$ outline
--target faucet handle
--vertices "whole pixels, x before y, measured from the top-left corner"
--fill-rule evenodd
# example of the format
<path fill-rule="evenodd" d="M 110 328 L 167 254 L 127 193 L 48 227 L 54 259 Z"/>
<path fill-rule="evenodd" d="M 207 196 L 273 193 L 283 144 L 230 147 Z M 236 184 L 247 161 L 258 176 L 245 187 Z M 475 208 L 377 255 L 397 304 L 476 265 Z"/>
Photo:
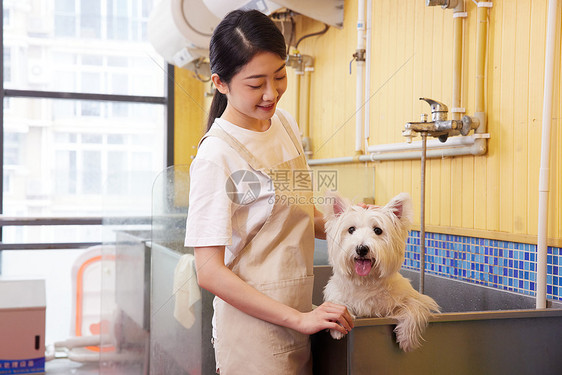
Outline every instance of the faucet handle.
<path fill-rule="evenodd" d="M 430 105 L 432 113 L 437 112 L 448 112 L 448 107 L 444 104 L 438 101 L 432 99 L 426 98 L 419 98 L 419 100 L 421 100 L 425 101 Z"/>
<path fill-rule="evenodd" d="M 443 121 L 447 120 L 448 107 L 444 104 L 435 100 L 427 98 L 418 98 L 421 100 L 425 101 L 430 105 L 432 114 L 432 121 Z"/>

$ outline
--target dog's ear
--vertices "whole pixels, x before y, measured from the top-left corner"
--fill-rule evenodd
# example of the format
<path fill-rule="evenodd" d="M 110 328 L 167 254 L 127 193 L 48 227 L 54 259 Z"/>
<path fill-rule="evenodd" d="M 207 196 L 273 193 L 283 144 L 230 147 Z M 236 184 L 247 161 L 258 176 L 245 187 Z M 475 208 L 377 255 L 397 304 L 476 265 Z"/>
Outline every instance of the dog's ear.
<path fill-rule="evenodd" d="M 340 197 L 337 193 L 333 192 L 326 192 L 326 212 L 331 216 L 338 217 L 348 208 L 349 204 L 344 198 Z"/>
<path fill-rule="evenodd" d="M 412 220 L 413 212 L 411 197 L 408 193 L 400 193 L 391 200 L 385 207 L 392 211 L 394 215 L 398 217 L 399 220 L 408 224 L 411 224 Z"/>

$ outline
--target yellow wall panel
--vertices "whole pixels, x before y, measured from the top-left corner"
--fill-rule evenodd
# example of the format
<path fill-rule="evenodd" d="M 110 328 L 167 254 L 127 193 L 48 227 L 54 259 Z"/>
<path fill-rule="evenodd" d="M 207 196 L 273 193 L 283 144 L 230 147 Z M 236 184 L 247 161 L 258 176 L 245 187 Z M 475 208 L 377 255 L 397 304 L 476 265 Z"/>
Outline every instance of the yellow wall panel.
<path fill-rule="evenodd" d="M 462 158 L 452 158 L 451 185 L 451 189 L 452 209 L 450 215 L 450 225 L 454 227 L 462 227 L 462 207 L 461 203 L 463 199 L 466 199 L 466 194 L 464 190 L 463 177 Z"/>
<path fill-rule="evenodd" d="M 528 94 L 529 98 L 528 142 L 528 161 L 529 165 L 528 176 L 528 187 L 529 191 L 528 200 L 529 207 L 527 220 L 528 224 L 528 233 L 534 235 L 538 233 L 538 187 L 541 146 L 542 119 L 543 105 L 544 79 L 544 62 L 546 31 L 547 1 L 536 2 L 533 2 L 530 16 L 531 22 L 531 41 L 529 58 L 530 70 L 531 74 L 529 78 L 530 85 Z M 558 232 L 560 237 L 562 232 Z M 558 79 L 558 88 L 560 83 Z"/>
<path fill-rule="evenodd" d="M 501 73 L 503 61 L 501 53 L 503 29 L 500 22 L 490 22 L 490 26 L 488 32 L 488 42 L 487 88 L 486 93 L 487 97 L 486 104 L 487 130 L 490 135 L 488 142 L 488 150 L 486 158 L 486 206 L 487 230 L 496 231 L 500 231 L 500 177 L 499 173 L 500 167 L 500 160 L 499 156 L 501 136 L 500 121 L 500 111 L 502 107 L 501 96 Z M 502 18 L 503 11 L 502 6 L 504 2 L 498 2 L 489 12 L 489 18 L 495 21 Z M 471 23 L 475 25 L 471 32 L 476 34 L 476 10 L 473 6 L 469 11 Z"/>
<path fill-rule="evenodd" d="M 554 230 L 554 233 L 562 234 L 562 171 L 562 150 L 562 84 L 560 84 L 554 95 L 554 114 L 553 118 L 555 118 L 556 139 L 555 143 L 557 152 L 555 155 L 556 165 L 552 167 L 557 171 L 558 180 L 554 183 L 556 188 L 554 197 L 557 197 L 557 205 L 554 206 L 553 221 L 557 222 L 557 226 Z M 558 50 L 555 60 L 559 62 L 556 68 L 556 75 L 555 82 L 562 82 L 562 51 Z M 561 44 L 562 35 L 558 34 L 557 45 Z"/>
<path fill-rule="evenodd" d="M 202 135 L 203 135 L 207 112 L 205 108 L 204 93 L 204 87 L 203 83 L 195 78 L 192 72 L 183 69 L 175 68 L 174 73 L 175 78 L 174 83 L 174 95 L 175 99 L 174 114 L 175 118 L 174 135 L 174 165 L 179 166 L 183 166 L 176 169 L 176 174 L 182 174 L 186 172 L 191 161 L 195 156 L 196 152 L 196 147 Z M 175 204 L 182 207 L 188 205 L 188 196 L 182 193 L 190 188 L 187 186 L 178 187 L 174 190 L 176 193 L 174 200 Z M 183 184 L 186 180 L 182 177 L 176 180 L 176 184 Z"/>
<path fill-rule="evenodd" d="M 331 175 L 333 171 L 336 176 L 336 182 L 338 193 L 356 203 L 366 201 L 370 203 L 374 196 L 374 186 L 373 181 L 375 177 L 375 169 L 367 163 L 358 163 L 351 165 L 334 165 L 322 166 L 313 168 L 316 176 L 318 176 L 318 171 L 323 171 Z M 321 188 L 314 192 L 318 196 L 324 196 L 326 189 Z M 319 198 L 317 202 L 323 202 Z"/>
<path fill-rule="evenodd" d="M 514 93 L 514 127 L 513 132 L 514 142 L 513 197 L 520 197 L 517 199 L 513 199 L 513 233 L 527 233 L 527 209 L 528 187 L 527 183 L 528 169 L 528 161 L 527 136 L 529 77 L 530 22 L 531 6 L 530 1 L 518 1 L 516 10 L 517 12 L 517 28 L 515 38 L 515 54 L 526 57 L 518 60 L 515 66 Z"/>
<path fill-rule="evenodd" d="M 440 202 L 439 211 L 439 216 L 440 220 L 438 225 L 446 226 L 450 226 L 451 210 L 451 160 L 452 159 L 449 158 L 441 160 L 441 173 L 439 185 L 440 187 L 440 192 L 438 198 Z"/>
<path fill-rule="evenodd" d="M 427 224 L 439 225 L 440 204 L 441 182 L 440 174 L 441 170 L 440 164 L 440 160 L 428 160 L 426 171 L 426 208 L 427 212 L 426 217 Z"/>
<path fill-rule="evenodd" d="M 499 145 L 500 173 L 500 231 L 511 232 L 513 223 L 510 219 L 513 215 L 513 163 L 514 159 L 513 148 L 514 136 L 513 138 L 514 124 L 514 108 L 515 70 L 515 39 L 513 36 L 517 34 L 516 2 L 507 1 L 502 3 L 503 7 L 502 22 L 502 47 L 501 51 L 502 59 L 500 85 L 501 83 L 500 96 L 501 104 L 499 121 L 503 125 L 499 135 L 501 138 Z"/>
<path fill-rule="evenodd" d="M 426 171 L 427 221 L 429 225 L 528 235 L 536 234 L 538 177 L 543 84 L 546 1 L 496 2 L 489 11 L 488 45 L 486 79 L 486 113 L 490 138 L 488 155 L 476 157 L 469 156 L 430 160 Z M 429 105 L 418 100 L 422 96 L 438 99 L 451 107 L 452 89 L 452 11 L 426 7 L 422 1 L 399 2 L 383 0 L 373 2 L 373 42 L 370 110 L 371 144 L 402 142 L 401 130 L 406 122 L 418 120 L 420 113 L 429 113 Z M 413 195 L 415 208 L 419 210 L 419 161 L 374 162 L 376 201 L 386 201 L 396 192 L 406 190 Z M 464 47 L 461 100 L 467 114 L 474 112 L 477 6 L 471 1 L 466 1 L 467 16 L 464 22 Z M 326 145 L 314 158 L 350 156 L 354 146 L 354 118 L 348 125 L 342 143 Z M 355 44 L 355 25 L 353 21 L 356 1 L 346 2 L 346 20 L 343 29 L 332 34 L 332 40 L 338 47 L 344 33 L 351 46 Z M 346 89 L 348 98 L 354 98 L 354 75 L 347 77 L 337 70 L 330 69 L 330 78 Z M 552 205 L 554 213 L 549 236 L 561 237 L 559 213 L 560 198 L 554 197 Z M 353 113 L 355 107 L 336 99 L 335 112 Z M 329 102 L 331 93 L 315 93 L 315 100 Z M 557 195 L 560 165 L 556 164 L 553 186 Z M 306 50 L 302 47 L 301 51 L 312 55 L 324 52 L 317 50 Z M 313 21 L 303 33 L 318 29 Z M 315 79 L 323 75 L 321 68 L 316 68 Z M 313 126 L 324 126 L 321 121 Z M 555 80 L 559 88 L 560 77 Z M 330 137 L 324 130 L 323 137 Z"/>
<path fill-rule="evenodd" d="M 458 196 L 458 201 L 461 205 L 462 219 L 461 227 L 466 228 L 474 229 L 474 213 L 473 209 L 474 195 L 474 173 L 481 173 L 478 171 L 474 171 L 474 157 L 466 157 L 462 159 L 463 180 L 462 189 L 462 195 Z"/>
<path fill-rule="evenodd" d="M 514 236 L 528 240 L 536 236 L 538 216 L 538 183 L 541 140 L 547 0 L 493 1 L 488 17 L 485 93 L 485 106 L 489 138 L 487 155 L 453 157 L 428 160 L 426 174 L 426 220 L 433 230 L 446 227 L 447 233 L 469 231 L 489 234 L 490 239 Z M 373 4 L 370 94 L 364 99 L 370 110 L 370 145 L 404 142 L 401 131 L 407 121 L 419 121 L 420 113 L 430 113 L 427 103 L 418 101 L 421 96 L 440 100 L 452 109 L 452 76 L 453 12 L 436 7 L 426 7 L 425 2 L 417 0 L 374 0 Z M 356 48 L 357 0 L 345 0 L 343 29 L 330 28 L 326 34 L 305 39 L 299 46 L 300 52 L 315 57 L 310 89 L 310 135 L 312 139 L 313 159 L 354 156 L 356 111 L 355 86 L 357 69 L 355 61 L 349 74 L 349 63 Z M 412 194 L 415 212 L 415 222 L 419 224 L 420 192 L 420 160 L 325 165 L 313 168 L 330 168 L 338 170 L 338 189 L 346 196 L 358 200 L 374 195 L 376 203 L 383 204 L 402 190 Z M 554 82 L 555 91 L 551 147 L 549 221 L 548 236 L 562 244 L 562 132 L 560 128 L 561 102 L 560 53 L 562 5 L 559 4 L 556 46 L 556 72 Z M 473 115 L 475 107 L 477 8 L 473 1 L 465 0 L 467 16 L 463 22 L 463 60 L 461 102 L 467 114 Z M 200 108 L 185 106 L 191 99 L 179 93 L 177 97 L 178 126 L 197 123 L 188 116 L 205 117 Z M 302 16 L 297 16 L 297 37 L 321 30 L 322 24 Z M 294 113 L 296 88 L 294 73 L 289 68 L 289 88 L 280 105 Z M 181 140 L 176 140 L 177 150 L 191 144 L 180 131 Z M 191 150 L 178 151 L 186 156 Z M 307 98 L 301 98 L 301 108 Z"/>
<path fill-rule="evenodd" d="M 174 164 L 190 164 L 192 159 L 196 153 L 196 147 L 203 133 L 206 125 L 207 111 L 205 104 L 204 95 L 205 87 L 203 83 L 195 78 L 192 72 L 184 69 L 175 68 L 175 80 L 174 84 L 175 106 L 174 153 Z"/>
<path fill-rule="evenodd" d="M 474 183 L 473 202 L 472 200 L 474 215 L 473 219 L 474 221 L 473 228 L 477 230 L 483 230 L 487 229 L 488 218 L 487 217 L 486 189 L 487 183 L 487 174 L 482 172 L 486 170 L 486 158 L 474 158 L 474 169 L 477 173 L 474 173 Z"/>

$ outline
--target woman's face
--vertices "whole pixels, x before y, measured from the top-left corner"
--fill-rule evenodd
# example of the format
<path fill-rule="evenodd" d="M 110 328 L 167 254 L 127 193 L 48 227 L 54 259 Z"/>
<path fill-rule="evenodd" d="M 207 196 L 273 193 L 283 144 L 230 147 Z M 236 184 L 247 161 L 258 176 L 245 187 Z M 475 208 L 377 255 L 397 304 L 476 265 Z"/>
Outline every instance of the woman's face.
<path fill-rule="evenodd" d="M 239 126 L 258 131 L 268 130 L 269 121 L 275 112 L 277 104 L 287 87 L 287 79 L 285 61 L 276 54 L 269 52 L 262 52 L 257 54 L 234 76 L 228 85 L 215 77 L 213 81 L 218 90 L 227 96 L 228 104 L 221 117 Z"/>

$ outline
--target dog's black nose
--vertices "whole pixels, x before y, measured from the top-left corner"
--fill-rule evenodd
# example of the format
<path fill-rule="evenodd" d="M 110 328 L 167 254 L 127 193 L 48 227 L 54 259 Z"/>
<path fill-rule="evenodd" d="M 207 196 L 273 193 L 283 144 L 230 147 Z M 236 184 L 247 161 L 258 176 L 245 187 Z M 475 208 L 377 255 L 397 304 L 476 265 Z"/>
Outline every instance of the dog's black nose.
<path fill-rule="evenodd" d="M 369 248 L 367 246 L 363 245 L 360 245 L 356 247 L 356 252 L 360 257 L 364 257 L 369 252 Z"/>

